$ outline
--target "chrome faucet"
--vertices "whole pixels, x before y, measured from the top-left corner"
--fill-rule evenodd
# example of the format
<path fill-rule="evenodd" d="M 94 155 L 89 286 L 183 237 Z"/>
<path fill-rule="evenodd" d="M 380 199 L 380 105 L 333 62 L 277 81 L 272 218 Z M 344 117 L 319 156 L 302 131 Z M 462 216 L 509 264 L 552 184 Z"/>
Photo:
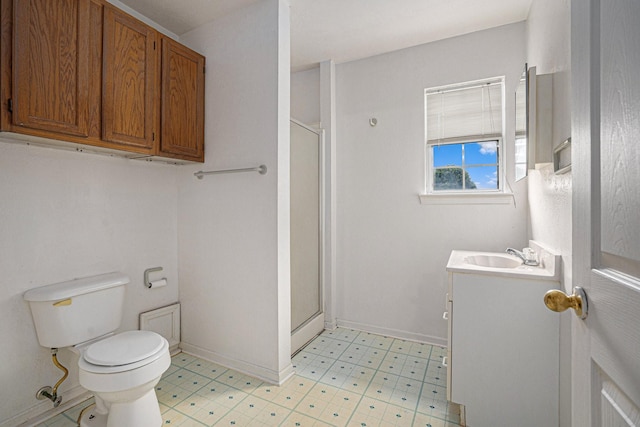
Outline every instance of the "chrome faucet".
<path fill-rule="evenodd" d="M 538 266 L 539 262 L 535 258 L 535 252 L 529 248 L 525 248 L 524 252 L 519 251 L 513 248 L 507 248 L 506 253 L 510 254 L 522 259 L 524 265 L 531 266 Z"/>

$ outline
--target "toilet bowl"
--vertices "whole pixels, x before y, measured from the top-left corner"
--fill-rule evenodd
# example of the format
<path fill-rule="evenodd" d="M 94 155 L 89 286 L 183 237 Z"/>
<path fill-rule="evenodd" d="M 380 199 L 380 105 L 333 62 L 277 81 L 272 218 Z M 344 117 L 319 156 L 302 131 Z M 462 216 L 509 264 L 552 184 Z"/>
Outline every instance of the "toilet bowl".
<path fill-rule="evenodd" d="M 49 285 L 27 291 L 23 298 L 29 302 L 38 339 L 42 346 L 54 349 L 67 347 L 78 355 L 79 384 L 95 395 L 96 406 L 82 413 L 80 426 L 85 427 L 159 427 L 163 424 L 154 387 L 171 364 L 168 342 L 160 335 L 150 331 L 130 331 L 113 334 L 120 327 L 126 285 L 130 279 L 122 273 L 114 272 Z"/>
<path fill-rule="evenodd" d="M 80 427 L 135 427 L 156 427 L 162 424 L 161 415 L 154 388 L 171 363 L 168 342 L 161 336 L 151 331 L 127 331 L 93 342 L 88 347 L 76 346 L 75 351 L 79 353 L 79 381 L 81 386 L 94 393 L 96 406 L 83 414 L 80 423 Z"/>

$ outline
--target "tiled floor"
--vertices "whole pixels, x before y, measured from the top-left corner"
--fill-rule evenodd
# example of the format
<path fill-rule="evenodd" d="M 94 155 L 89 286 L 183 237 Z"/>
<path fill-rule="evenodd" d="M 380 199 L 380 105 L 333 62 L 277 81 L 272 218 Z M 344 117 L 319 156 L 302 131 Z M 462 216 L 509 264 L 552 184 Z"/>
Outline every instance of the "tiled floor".
<path fill-rule="evenodd" d="M 401 340 L 340 328 L 334 331 L 326 331 L 293 358 L 296 374 L 282 386 L 273 386 L 237 372 L 183 353 L 173 357 L 172 364 L 156 388 L 165 425 L 186 427 L 199 426 L 390 426 L 454 427 L 459 424 L 458 407 L 446 401 L 446 368 L 441 364 L 445 348 Z M 91 402 L 86 402 L 40 425 L 51 427 L 74 427 L 80 410 Z"/>

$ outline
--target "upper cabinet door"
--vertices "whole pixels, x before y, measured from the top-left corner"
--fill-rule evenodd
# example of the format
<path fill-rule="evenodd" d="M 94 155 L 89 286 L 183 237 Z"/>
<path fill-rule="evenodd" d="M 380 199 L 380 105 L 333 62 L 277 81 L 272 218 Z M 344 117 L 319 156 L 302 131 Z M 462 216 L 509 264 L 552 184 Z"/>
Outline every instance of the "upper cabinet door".
<path fill-rule="evenodd" d="M 161 104 L 161 134 L 159 154 L 187 160 L 204 161 L 204 73 L 205 61 L 204 57 L 164 36 L 162 42 L 162 81 Z"/>
<path fill-rule="evenodd" d="M 141 22 L 110 7 L 105 7 L 104 19 L 103 44 L 103 140 L 118 144 L 142 149 L 151 153 L 154 143 L 158 112 L 156 100 L 158 96 L 157 85 L 158 65 L 156 47 L 157 32 Z"/>
<path fill-rule="evenodd" d="M 89 78 L 99 78 L 99 76 L 90 76 L 89 69 L 89 0 L 14 0 L 13 113 L 13 125 L 56 132 L 85 137 L 88 135 L 89 121 Z"/>

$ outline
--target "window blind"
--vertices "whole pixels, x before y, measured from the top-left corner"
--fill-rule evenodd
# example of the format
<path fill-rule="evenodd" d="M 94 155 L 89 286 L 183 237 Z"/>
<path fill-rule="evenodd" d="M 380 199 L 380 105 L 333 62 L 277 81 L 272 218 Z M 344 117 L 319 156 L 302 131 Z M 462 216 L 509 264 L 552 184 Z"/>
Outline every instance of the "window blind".
<path fill-rule="evenodd" d="M 463 139 L 480 139 L 498 137 L 502 137 L 502 81 L 495 81 L 477 83 L 467 86 L 426 91 L 427 128 L 427 141 L 430 145 Z"/>

